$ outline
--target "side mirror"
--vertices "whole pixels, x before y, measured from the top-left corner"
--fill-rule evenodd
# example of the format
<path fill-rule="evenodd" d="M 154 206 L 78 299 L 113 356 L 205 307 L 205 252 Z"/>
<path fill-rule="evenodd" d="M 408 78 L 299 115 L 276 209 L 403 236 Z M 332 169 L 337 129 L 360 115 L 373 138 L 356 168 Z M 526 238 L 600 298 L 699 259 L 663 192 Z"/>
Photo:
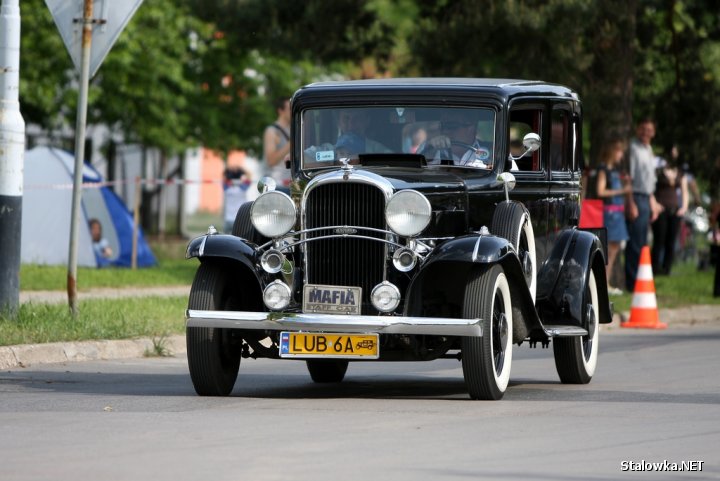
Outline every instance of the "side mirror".
<path fill-rule="evenodd" d="M 516 157 L 513 157 L 512 154 L 509 154 L 509 158 L 512 162 L 520 159 L 529 153 L 537 151 L 541 146 L 541 139 L 539 135 L 535 133 L 531 132 L 524 136 L 523 141 L 523 145 L 526 150 L 520 155 Z"/>
<path fill-rule="evenodd" d="M 509 191 L 513 190 L 516 184 L 516 180 L 513 174 L 509 172 L 504 172 L 499 174 L 497 178 L 497 182 L 503 185 L 505 190 L 506 200 L 509 201 Z"/>
<path fill-rule="evenodd" d="M 264 176 L 258 181 L 257 188 L 260 193 L 263 193 L 276 190 L 277 184 L 273 178 L 268 176 Z"/>
<path fill-rule="evenodd" d="M 539 135 L 535 133 L 531 132 L 524 136 L 523 141 L 523 146 L 528 150 L 522 155 L 524 155 L 530 152 L 535 152 L 540 148 L 541 144 L 541 139 Z"/>

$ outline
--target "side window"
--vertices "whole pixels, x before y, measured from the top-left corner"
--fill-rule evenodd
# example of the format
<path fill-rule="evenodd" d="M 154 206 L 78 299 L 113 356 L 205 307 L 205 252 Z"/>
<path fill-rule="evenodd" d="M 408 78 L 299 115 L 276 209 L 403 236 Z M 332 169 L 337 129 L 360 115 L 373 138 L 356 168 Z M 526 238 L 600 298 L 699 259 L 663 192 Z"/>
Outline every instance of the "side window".
<path fill-rule="evenodd" d="M 572 127 L 570 111 L 562 108 L 554 107 L 552 111 L 551 122 L 551 129 L 549 151 L 549 160 L 552 171 L 559 172 L 570 172 L 572 169 L 572 154 L 570 140 L 572 137 Z"/>
<path fill-rule="evenodd" d="M 523 139 L 526 134 L 531 132 L 540 134 L 542 126 L 542 108 L 519 108 L 511 111 L 509 121 L 509 152 L 515 157 L 521 155 L 525 150 L 522 143 Z M 535 172 L 542 171 L 543 167 L 540 160 L 542 158 L 541 153 L 543 146 L 539 150 L 516 161 L 518 171 Z"/>

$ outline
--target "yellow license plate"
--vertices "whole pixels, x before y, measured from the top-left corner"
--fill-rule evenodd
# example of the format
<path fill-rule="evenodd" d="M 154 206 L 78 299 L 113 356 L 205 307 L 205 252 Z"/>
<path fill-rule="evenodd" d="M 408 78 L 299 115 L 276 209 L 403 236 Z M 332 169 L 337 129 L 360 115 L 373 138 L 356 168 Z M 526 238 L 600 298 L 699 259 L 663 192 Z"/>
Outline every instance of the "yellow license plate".
<path fill-rule="evenodd" d="M 280 357 L 293 357 L 316 358 L 320 357 L 377 359 L 379 357 L 378 334 L 317 333 L 281 332 L 280 337 Z"/>

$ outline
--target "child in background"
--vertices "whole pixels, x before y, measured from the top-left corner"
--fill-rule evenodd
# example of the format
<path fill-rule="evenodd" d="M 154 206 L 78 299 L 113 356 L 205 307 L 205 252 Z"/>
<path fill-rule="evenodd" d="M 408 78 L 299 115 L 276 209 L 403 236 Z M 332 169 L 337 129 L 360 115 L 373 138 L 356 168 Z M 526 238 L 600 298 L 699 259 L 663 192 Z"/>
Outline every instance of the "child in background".
<path fill-rule="evenodd" d="M 608 261 L 606 267 L 608 286 L 608 293 L 612 295 L 619 295 L 623 293 L 620 289 L 609 284 L 615 261 L 622 243 L 628 239 L 628 233 L 625 221 L 625 197 L 631 195 L 632 189 L 628 179 L 623 180 L 618 168 L 626 148 L 623 141 L 615 141 L 604 146 L 601 150 L 599 158 L 600 164 L 597 174 L 597 184 L 596 189 L 598 198 L 602 199 L 604 203 L 603 214 L 604 225 L 607 229 L 608 251 Z"/>

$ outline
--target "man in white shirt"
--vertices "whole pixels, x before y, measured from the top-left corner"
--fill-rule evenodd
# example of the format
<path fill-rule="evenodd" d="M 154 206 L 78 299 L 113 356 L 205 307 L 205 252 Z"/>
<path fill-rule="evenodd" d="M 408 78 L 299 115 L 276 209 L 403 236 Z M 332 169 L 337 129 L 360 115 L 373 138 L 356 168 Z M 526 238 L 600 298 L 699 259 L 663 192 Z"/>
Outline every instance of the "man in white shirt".
<path fill-rule="evenodd" d="M 657 217 L 661 209 L 654 196 L 656 179 L 656 161 L 651 142 L 655 135 L 655 123 L 650 119 L 643 119 L 636 125 L 636 138 L 632 139 L 629 150 L 630 174 L 632 185 L 632 196 L 628 203 L 626 215 L 626 221 L 629 237 L 625 250 L 625 267 L 626 287 L 628 292 L 632 292 L 635 286 L 641 250 L 647 244 L 648 232 L 651 221 Z"/>

